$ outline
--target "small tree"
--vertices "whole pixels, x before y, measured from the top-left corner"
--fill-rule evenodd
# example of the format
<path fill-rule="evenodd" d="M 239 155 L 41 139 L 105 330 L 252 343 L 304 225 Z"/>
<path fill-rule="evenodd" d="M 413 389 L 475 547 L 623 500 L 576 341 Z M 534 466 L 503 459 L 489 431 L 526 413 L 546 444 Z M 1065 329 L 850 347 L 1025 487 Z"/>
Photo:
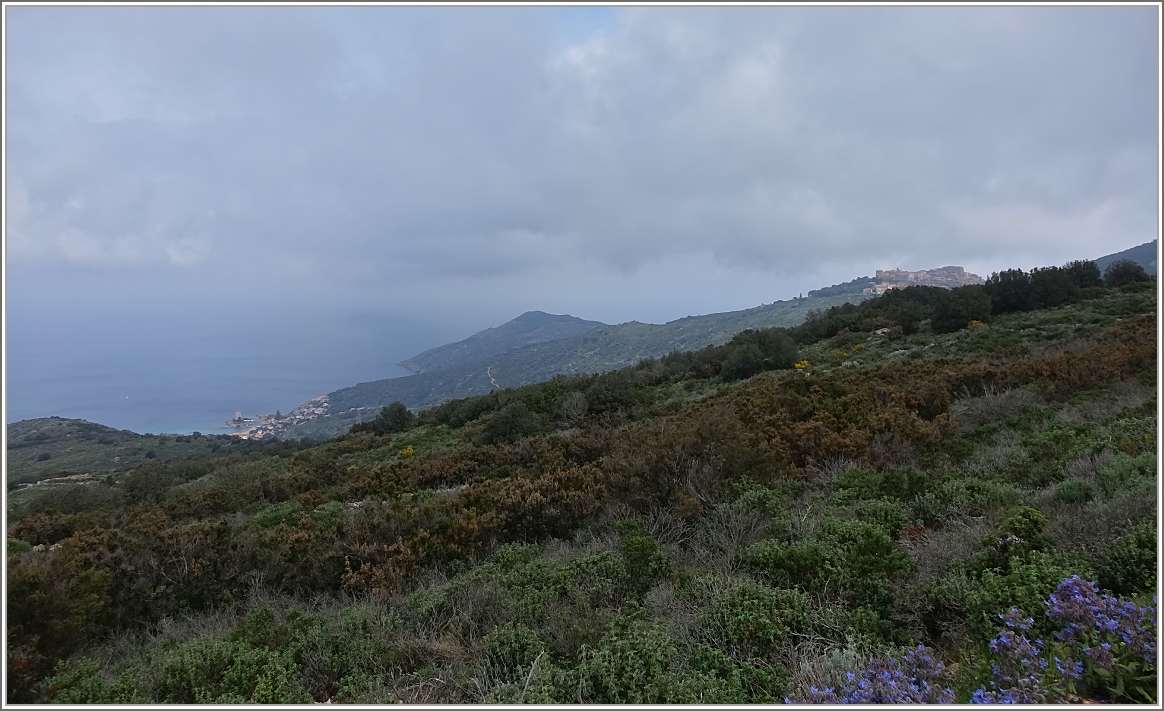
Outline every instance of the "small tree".
<path fill-rule="evenodd" d="M 1106 286 L 1116 287 L 1135 282 L 1149 281 L 1151 278 L 1140 264 L 1129 260 L 1123 259 L 1114 262 L 1108 266 L 1104 273 L 1104 282 Z"/>
<path fill-rule="evenodd" d="M 1102 286 L 1103 282 L 1101 273 L 1096 262 L 1089 260 L 1076 260 L 1066 264 L 1063 268 L 1068 274 L 1074 283 L 1081 289 L 1091 287 Z"/>
<path fill-rule="evenodd" d="M 935 333 L 946 333 L 956 331 L 966 327 L 972 321 L 983 322 L 989 319 L 992 309 L 992 300 L 983 287 L 979 285 L 968 285 L 951 290 L 947 299 L 937 305 L 931 320 L 931 326 Z"/>
<path fill-rule="evenodd" d="M 986 281 L 985 288 L 991 299 L 993 312 L 998 314 L 1026 310 L 1031 307 L 1032 287 L 1031 277 L 1020 269 L 1011 269 L 992 274 Z"/>
<path fill-rule="evenodd" d="M 1032 287 L 1031 298 L 1033 308 L 1047 308 L 1077 301 L 1079 297 L 1079 288 L 1067 270 L 1056 267 L 1048 267 L 1031 270 L 1031 283 Z"/>

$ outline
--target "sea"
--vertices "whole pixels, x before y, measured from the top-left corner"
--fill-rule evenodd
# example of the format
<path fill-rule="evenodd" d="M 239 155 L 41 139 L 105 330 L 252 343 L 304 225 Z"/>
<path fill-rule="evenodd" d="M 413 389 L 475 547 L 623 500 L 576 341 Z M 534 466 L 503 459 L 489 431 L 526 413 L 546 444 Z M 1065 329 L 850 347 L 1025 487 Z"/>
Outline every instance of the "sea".
<path fill-rule="evenodd" d="M 234 431 L 223 424 L 239 410 L 246 417 L 289 410 L 314 397 L 357 383 L 411 374 L 394 363 L 418 352 L 407 347 L 373 348 L 362 342 L 350 346 L 333 342 L 302 345 L 294 349 L 245 348 L 240 352 L 191 352 L 187 349 L 138 348 L 72 349 L 38 350 L 10 342 L 5 363 L 6 422 L 53 416 L 81 419 L 139 433 L 224 434 Z"/>

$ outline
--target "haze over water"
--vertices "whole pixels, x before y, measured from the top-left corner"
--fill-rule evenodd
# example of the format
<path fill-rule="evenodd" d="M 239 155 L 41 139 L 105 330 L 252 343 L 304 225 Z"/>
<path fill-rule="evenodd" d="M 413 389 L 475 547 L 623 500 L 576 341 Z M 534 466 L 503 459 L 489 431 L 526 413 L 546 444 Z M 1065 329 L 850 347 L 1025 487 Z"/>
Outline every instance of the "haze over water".
<path fill-rule="evenodd" d="M 177 350 L 164 343 L 136 343 L 130 355 L 110 349 L 108 353 L 81 352 L 62 343 L 46 343 L 30 338 L 10 338 L 7 363 L 7 422 L 52 416 L 83 419 L 140 433 L 229 433 L 222 425 L 238 408 L 247 416 L 290 410 L 310 398 L 356 383 L 410 374 L 394 363 L 425 348 L 428 344 L 413 345 L 401 338 L 387 344 L 384 337 L 367 332 L 352 332 L 337 341 L 333 337 L 308 338 L 293 348 L 256 337 L 247 342 L 234 338 L 211 341 L 192 337 L 188 345 Z"/>

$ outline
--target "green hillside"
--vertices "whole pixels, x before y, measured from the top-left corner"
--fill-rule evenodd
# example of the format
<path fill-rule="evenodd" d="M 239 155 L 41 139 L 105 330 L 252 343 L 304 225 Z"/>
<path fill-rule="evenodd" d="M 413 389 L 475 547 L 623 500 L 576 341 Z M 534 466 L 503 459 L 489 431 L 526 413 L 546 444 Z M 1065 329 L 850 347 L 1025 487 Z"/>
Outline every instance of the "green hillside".
<path fill-rule="evenodd" d="M 746 330 L 720 346 L 650 358 L 606 374 L 568 376 L 443 404 L 411 418 L 378 418 L 367 429 L 311 446 L 282 445 L 190 462 L 153 460 L 93 481 L 34 488 L 7 508 L 7 703 L 286 703 L 776 704 L 785 701 L 1157 703 L 1157 305 L 1155 281 L 1096 286 L 1086 272 L 1049 269 L 953 290 L 915 286 L 816 314 L 796 328 Z"/>
<path fill-rule="evenodd" d="M 567 315 L 555 315 L 537 311 L 528 312 L 498 327 L 487 329 L 461 341 L 431 349 L 403 361 L 399 364 L 418 373 L 451 368 L 482 360 L 515 349 L 578 335 L 606 324 L 595 321 L 588 321 Z"/>
<path fill-rule="evenodd" d="M 865 299 L 861 294 L 843 294 L 826 297 L 787 300 L 740 311 L 686 317 L 662 325 L 631 322 L 617 325 L 593 327 L 580 335 L 529 345 L 481 359 L 467 356 L 461 359 L 444 358 L 447 367 L 415 375 L 369 382 L 328 393 L 333 415 L 292 427 L 282 435 L 288 439 L 332 437 L 345 431 L 354 422 L 369 416 L 385 404 L 398 400 L 413 409 L 431 407 L 454 398 L 485 394 L 493 390 L 540 382 L 559 375 L 605 372 L 631 365 L 646 357 L 661 357 L 675 350 L 690 350 L 725 343 L 744 329 L 798 325 L 809 311 Z"/>
<path fill-rule="evenodd" d="M 256 442 L 249 442 L 227 435 L 144 435 L 81 420 L 51 417 L 16 422 L 7 426 L 7 460 L 6 483 L 10 498 L 14 496 L 13 491 L 34 482 L 65 477 L 82 480 L 130 470 L 152 460 L 165 463 L 206 458 L 212 454 L 249 451 L 262 446 Z"/>

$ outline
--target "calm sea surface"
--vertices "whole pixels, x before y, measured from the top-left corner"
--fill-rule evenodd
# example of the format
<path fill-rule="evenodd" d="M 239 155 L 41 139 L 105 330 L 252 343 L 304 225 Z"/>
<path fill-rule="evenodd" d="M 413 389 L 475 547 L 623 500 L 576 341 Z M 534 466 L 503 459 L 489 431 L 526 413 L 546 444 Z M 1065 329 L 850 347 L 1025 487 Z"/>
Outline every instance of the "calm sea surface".
<path fill-rule="evenodd" d="M 291 410 L 303 401 L 355 383 L 410 374 L 394 363 L 415 351 L 389 354 L 381 350 L 319 347 L 277 352 L 195 354 L 166 352 L 162 349 L 137 349 L 133 352 L 87 353 L 74 350 L 47 353 L 10 344 L 7 360 L 6 419 L 9 423 L 24 419 L 52 416 L 78 418 L 140 433 L 230 433 L 222 424 L 240 410 L 247 416 Z"/>

